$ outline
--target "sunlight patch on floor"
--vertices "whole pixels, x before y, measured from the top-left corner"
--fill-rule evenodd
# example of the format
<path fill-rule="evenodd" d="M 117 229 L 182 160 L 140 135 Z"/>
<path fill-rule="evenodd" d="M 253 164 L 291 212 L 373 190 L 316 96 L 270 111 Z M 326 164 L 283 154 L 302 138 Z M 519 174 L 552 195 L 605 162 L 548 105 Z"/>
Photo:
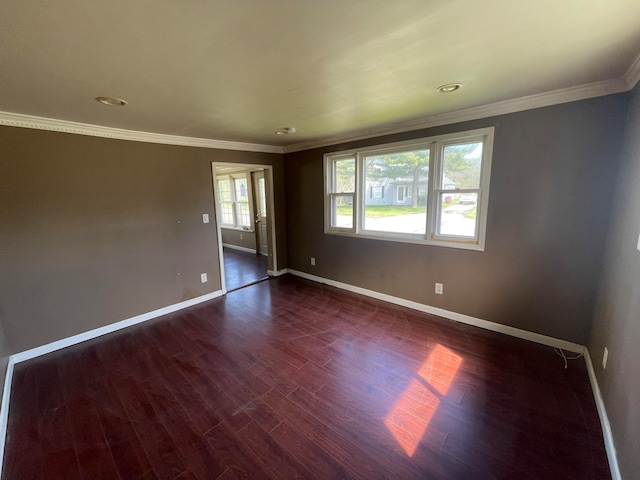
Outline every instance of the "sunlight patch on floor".
<path fill-rule="evenodd" d="M 462 358 L 439 343 L 430 353 L 425 361 L 417 371 L 417 378 L 412 380 L 385 419 L 384 423 L 408 456 L 413 456 L 418 445 L 427 429 L 432 418 L 440 403 L 440 398 L 446 395 L 462 362 Z"/>

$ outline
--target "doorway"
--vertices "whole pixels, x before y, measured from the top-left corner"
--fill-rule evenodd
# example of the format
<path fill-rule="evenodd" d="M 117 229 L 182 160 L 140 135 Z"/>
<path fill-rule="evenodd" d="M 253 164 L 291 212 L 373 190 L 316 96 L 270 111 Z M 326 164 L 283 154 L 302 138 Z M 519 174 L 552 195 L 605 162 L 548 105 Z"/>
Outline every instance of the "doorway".
<path fill-rule="evenodd" d="M 266 279 L 270 273 L 277 271 L 275 240 L 273 181 L 273 172 L 270 166 L 213 162 L 212 166 L 214 197 L 215 201 L 222 291 L 226 293 Z"/>

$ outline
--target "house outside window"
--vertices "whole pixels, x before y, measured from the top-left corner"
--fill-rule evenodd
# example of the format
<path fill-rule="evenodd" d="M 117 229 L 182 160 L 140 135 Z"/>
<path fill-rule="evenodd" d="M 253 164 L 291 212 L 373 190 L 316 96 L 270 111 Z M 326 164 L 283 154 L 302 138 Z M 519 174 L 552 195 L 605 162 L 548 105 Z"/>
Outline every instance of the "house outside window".
<path fill-rule="evenodd" d="M 370 147 L 351 151 L 325 155 L 326 180 L 325 189 L 325 233 L 480 250 L 484 249 L 492 148 L 494 128 L 477 130 Z"/>

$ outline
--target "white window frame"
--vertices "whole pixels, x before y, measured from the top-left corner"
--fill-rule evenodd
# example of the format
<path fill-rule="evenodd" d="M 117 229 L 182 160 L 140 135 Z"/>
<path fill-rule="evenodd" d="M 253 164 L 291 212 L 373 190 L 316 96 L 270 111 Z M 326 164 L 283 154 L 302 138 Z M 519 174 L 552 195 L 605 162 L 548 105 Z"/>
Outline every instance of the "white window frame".
<path fill-rule="evenodd" d="M 485 245 L 486 229 L 494 132 L 494 127 L 480 129 L 369 147 L 324 154 L 325 196 L 324 234 L 353 236 L 392 241 L 484 251 Z M 410 150 L 426 150 L 430 149 L 429 164 L 429 174 L 427 194 L 427 222 L 425 234 L 412 234 L 366 230 L 364 226 L 365 192 L 365 158 L 377 154 L 387 154 Z M 479 189 L 442 189 L 443 155 L 445 146 L 482 141 L 482 158 Z M 475 237 L 444 235 L 438 233 L 441 192 L 444 191 L 454 194 L 475 193 L 479 196 L 476 205 L 476 222 Z M 334 164 L 338 160 L 342 160 L 355 157 L 355 192 L 347 194 L 335 192 Z M 333 204 L 335 197 L 350 195 L 353 201 L 353 228 L 334 227 Z M 409 198 L 405 189 L 405 199 Z M 394 196 L 397 202 L 397 190 Z"/>
<path fill-rule="evenodd" d="M 229 176 L 219 176 L 215 179 L 217 190 L 217 203 L 219 208 L 220 214 L 220 225 L 235 227 L 235 223 L 224 223 L 223 204 L 229 204 L 231 211 L 231 215 L 235 221 L 236 215 L 235 217 L 234 197 L 233 188 L 234 188 L 232 179 L 229 178 Z M 219 182 L 225 182 L 225 181 L 229 182 L 229 192 L 230 200 L 223 202 L 221 197 L 222 193 L 222 189 Z"/>
<path fill-rule="evenodd" d="M 216 178 L 216 182 L 220 180 L 230 180 L 232 201 L 223 203 L 232 203 L 232 211 L 234 222 L 233 224 L 222 223 L 222 216 L 220 226 L 226 229 L 233 229 L 252 232 L 253 230 L 252 220 L 254 217 L 252 195 L 252 190 L 248 175 L 245 173 L 240 174 L 232 174 L 218 175 Z M 237 200 L 235 179 L 243 179 L 246 181 L 247 189 L 247 202 L 244 202 Z M 247 226 L 242 225 L 239 220 L 240 216 L 239 204 L 247 203 L 249 208 L 249 225 Z M 217 201 L 220 208 L 222 203 L 219 197 L 220 193 L 218 188 L 218 196 Z"/>
<path fill-rule="evenodd" d="M 325 224 L 333 225 L 336 221 L 333 206 L 337 199 L 342 197 L 351 198 L 351 204 L 355 213 L 356 205 L 356 196 L 355 192 L 359 190 L 356 184 L 354 192 L 339 192 L 336 182 L 336 177 L 334 167 L 337 161 L 355 159 L 355 175 L 357 184 L 358 172 L 358 164 L 357 159 L 353 154 L 343 155 L 337 154 L 332 156 L 332 161 L 326 164 L 330 170 L 325 177 L 331 180 L 329 185 L 325 179 L 325 196 L 326 200 L 329 204 L 329 208 L 325 208 Z M 354 228 L 332 226 L 332 232 L 339 233 L 339 232 L 346 233 L 352 232 Z"/>

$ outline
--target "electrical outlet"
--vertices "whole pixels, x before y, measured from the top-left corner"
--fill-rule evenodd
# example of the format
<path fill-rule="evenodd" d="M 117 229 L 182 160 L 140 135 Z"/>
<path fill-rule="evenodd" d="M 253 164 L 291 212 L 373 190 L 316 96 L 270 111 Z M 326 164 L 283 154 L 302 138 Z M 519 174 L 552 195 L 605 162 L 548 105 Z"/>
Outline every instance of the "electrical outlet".
<path fill-rule="evenodd" d="M 311 257 L 310 260 L 311 266 L 315 266 L 316 264 L 316 262 L 315 257 Z"/>
<path fill-rule="evenodd" d="M 207 214 L 203 214 L 202 216 L 203 222 L 204 224 L 208 224 L 209 222 L 209 215 Z"/>
<path fill-rule="evenodd" d="M 202 273 L 201 276 L 201 283 L 206 283 L 208 281 L 207 276 L 207 274 L 206 273 Z"/>
<path fill-rule="evenodd" d="M 243 240 L 243 235 L 241 232 L 240 236 L 240 240 Z"/>
<path fill-rule="evenodd" d="M 607 369 L 606 368 L 608 357 L 608 350 L 605 346 L 604 348 L 604 352 L 602 361 L 603 369 Z"/>
<path fill-rule="evenodd" d="M 435 283 L 435 293 L 438 294 L 442 295 L 443 293 L 443 284 L 441 283 Z"/>

